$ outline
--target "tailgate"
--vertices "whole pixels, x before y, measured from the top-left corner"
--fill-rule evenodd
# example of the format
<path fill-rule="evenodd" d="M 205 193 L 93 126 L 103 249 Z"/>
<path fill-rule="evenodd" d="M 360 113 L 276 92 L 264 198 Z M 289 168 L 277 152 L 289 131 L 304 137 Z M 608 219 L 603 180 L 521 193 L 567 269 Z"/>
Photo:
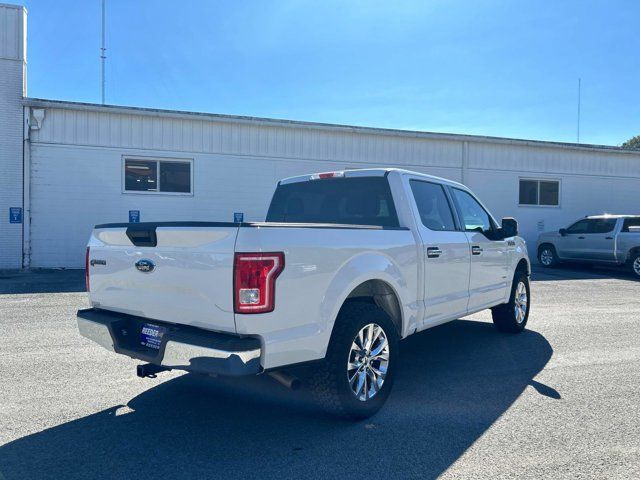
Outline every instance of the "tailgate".
<path fill-rule="evenodd" d="M 146 318 L 226 332 L 235 332 L 233 305 L 233 267 L 234 247 L 238 228 L 238 224 L 180 223 L 150 224 L 112 224 L 95 226 L 89 244 L 89 257 L 90 299 L 93 307 L 125 313 Z"/>

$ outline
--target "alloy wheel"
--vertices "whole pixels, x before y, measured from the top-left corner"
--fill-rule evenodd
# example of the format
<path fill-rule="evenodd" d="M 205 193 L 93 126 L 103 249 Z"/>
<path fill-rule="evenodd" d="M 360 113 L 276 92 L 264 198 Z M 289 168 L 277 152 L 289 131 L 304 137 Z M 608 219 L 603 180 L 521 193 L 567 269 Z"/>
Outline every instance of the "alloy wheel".
<path fill-rule="evenodd" d="M 349 354 L 347 365 L 347 378 L 352 392 L 358 400 L 363 401 L 371 400 L 381 389 L 387 374 L 389 363 L 389 343 L 383 328 L 373 322 L 364 326 L 358 333 L 353 340 Z"/>
<path fill-rule="evenodd" d="M 640 256 L 639 256 L 637 257 L 636 257 L 633 263 L 633 270 L 636 275 L 640 277 Z"/>
<path fill-rule="evenodd" d="M 553 257 L 554 259 L 553 252 L 549 249 L 547 248 L 541 251 L 540 258 L 541 263 L 545 266 L 550 266 L 553 262 Z"/>
<path fill-rule="evenodd" d="M 525 283 L 521 281 L 517 286 L 514 299 L 514 311 L 516 320 L 519 324 L 523 322 L 526 317 L 527 310 L 528 304 L 528 300 L 526 288 Z"/>

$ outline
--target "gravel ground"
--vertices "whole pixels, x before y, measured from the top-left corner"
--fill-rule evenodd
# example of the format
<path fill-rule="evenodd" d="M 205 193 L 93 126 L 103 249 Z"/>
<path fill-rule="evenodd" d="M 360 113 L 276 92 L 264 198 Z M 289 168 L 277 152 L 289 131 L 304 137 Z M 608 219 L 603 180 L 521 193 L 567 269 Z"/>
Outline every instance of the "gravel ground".
<path fill-rule="evenodd" d="M 150 478 L 363 478 L 640 478 L 640 283 L 617 271 L 570 268 L 535 273 L 532 289 L 533 306 L 528 330 L 516 336 L 497 333 L 487 311 L 413 336 L 402 343 L 401 368 L 391 397 L 381 412 L 367 422 L 351 423 L 322 415 L 312 406 L 306 391 L 290 392 L 266 376 L 231 380 L 205 378 L 171 372 L 161 374 L 155 379 L 138 379 L 135 374 L 136 361 L 109 353 L 77 335 L 74 312 L 87 306 L 81 271 L 0 272 L 0 479 Z"/>

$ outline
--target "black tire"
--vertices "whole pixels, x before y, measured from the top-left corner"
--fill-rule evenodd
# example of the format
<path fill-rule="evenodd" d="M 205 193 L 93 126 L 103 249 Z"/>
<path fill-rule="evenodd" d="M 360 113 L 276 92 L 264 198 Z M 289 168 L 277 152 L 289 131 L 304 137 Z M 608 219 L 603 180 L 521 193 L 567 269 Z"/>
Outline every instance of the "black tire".
<path fill-rule="evenodd" d="M 354 301 L 346 303 L 342 308 L 335 323 L 325 360 L 308 381 L 310 387 L 319 406 L 329 413 L 347 418 L 356 420 L 368 418 L 377 412 L 387 400 L 393 385 L 398 359 L 399 336 L 391 319 L 382 309 L 371 303 Z M 352 390 L 348 377 L 349 373 L 347 365 L 351 360 L 352 346 L 359 332 L 365 327 L 371 324 L 379 326 L 386 337 L 388 345 L 388 361 L 385 375 L 380 389 L 369 398 L 367 394 L 362 394 L 368 399 L 360 400 Z M 364 387 L 369 382 L 369 387 L 374 388 L 370 377 L 365 373 Z M 379 360 L 371 360 L 371 366 L 377 368 L 383 367 Z M 372 347 L 380 344 L 373 343 Z M 368 358 L 365 365 L 369 365 Z"/>
<path fill-rule="evenodd" d="M 525 272 L 517 271 L 514 277 L 510 298 L 508 303 L 492 308 L 492 316 L 495 327 L 502 332 L 513 333 L 518 333 L 524 330 L 528 320 L 530 309 L 530 294 L 529 277 Z M 526 294 L 526 303 L 523 316 L 518 317 L 518 313 L 517 304 L 522 306 L 522 297 L 516 302 L 516 295 L 522 283 Z"/>
<path fill-rule="evenodd" d="M 548 268 L 556 266 L 559 262 L 558 256 L 554 246 L 550 244 L 544 244 L 539 247 L 538 252 L 538 260 L 541 265 Z"/>
<path fill-rule="evenodd" d="M 629 268 L 631 272 L 635 277 L 636 279 L 640 279 L 640 252 L 636 252 L 631 254 L 631 256 L 629 260 Z"/>

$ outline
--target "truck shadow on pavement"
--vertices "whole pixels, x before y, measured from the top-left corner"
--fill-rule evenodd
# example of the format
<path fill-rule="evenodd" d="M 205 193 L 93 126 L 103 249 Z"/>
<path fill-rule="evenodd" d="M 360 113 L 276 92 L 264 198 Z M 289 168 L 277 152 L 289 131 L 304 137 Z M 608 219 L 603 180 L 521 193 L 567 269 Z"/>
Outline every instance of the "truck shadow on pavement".
<path fill-rule="evenodd" d="M 351 478 L 357 473 L 378 478 L 434 478 L 446 470 L 512 405 L 529 385 L 552 401 L 561 397 L 554 389 L 533 380 L 551 358 L 552 348 L 543 336 L 533 330 L 517 335 L 500 334 L 488 322 L 460 320 L 411 337 L 401 343 L 401 367 L 390 399 L 377 415 L 364 422 L 353 423 L 321 414 L 311 403 L 306 391 L 291 392 L 264 375 L 246 379 L 210 379 L 186 374 L 150 389 L 128 402 L 11 442 L 0 448 L 0 476 L 9 480 L 27 478 L 152 478 Z M 100 382 L 95 377 L 83 381 Z"/>

